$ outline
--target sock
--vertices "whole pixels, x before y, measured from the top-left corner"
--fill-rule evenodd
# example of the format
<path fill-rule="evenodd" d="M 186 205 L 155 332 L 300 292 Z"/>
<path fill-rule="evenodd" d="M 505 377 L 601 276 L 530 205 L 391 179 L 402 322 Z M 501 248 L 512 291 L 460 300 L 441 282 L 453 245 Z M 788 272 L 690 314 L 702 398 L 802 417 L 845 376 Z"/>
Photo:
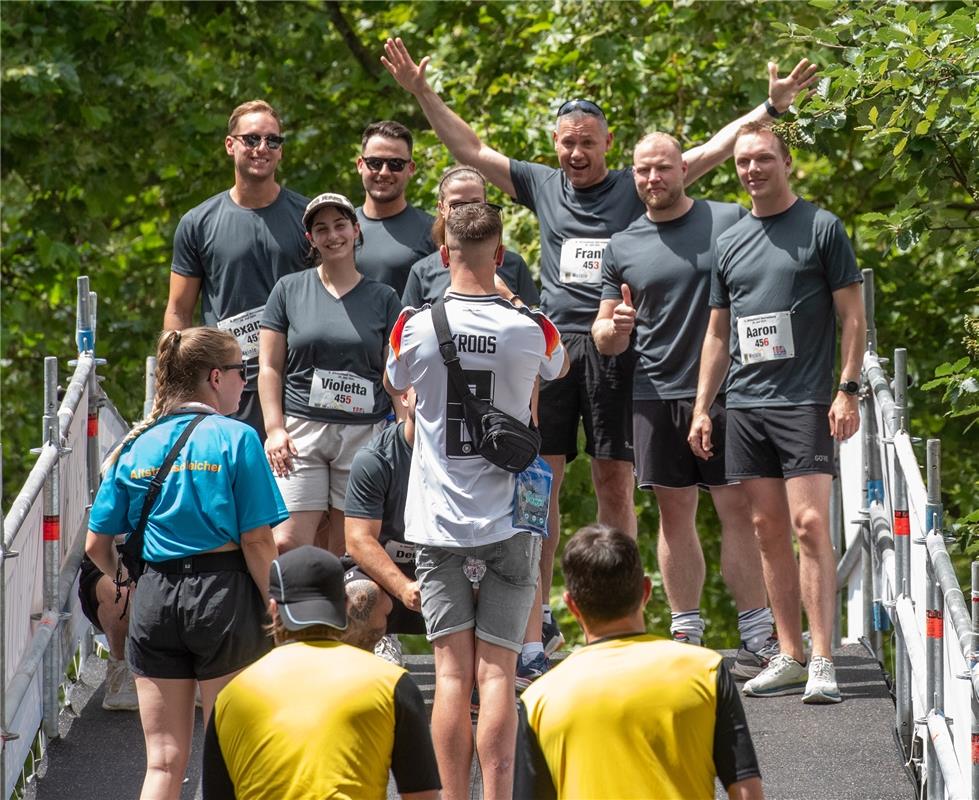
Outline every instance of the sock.
<path fill-rule="evenodd" d="M 523 644 L 520 656 L 520 664 L 526 666 L 539 655 L 543 655 L 544 653 L 543 645 L 539 642 L 532 642 Z"/>
<path fill-rule="evenodd" d="M 549 624 L 553 624 L 553 619 L 551 609 L 548 604 L 542 604 L 542 613 L 544 622 Z"/>
<path fill-rule="evenodd" d="M 738 613 L 738 625 L 740 636 L 746 648 L 756 653 L 773 634 L 774 624 L 770 608 L 764 607 L 746 610 Z"/>
<path fill-rule="evenodd" d="M 670 630 L 671 634 L 682 633 L 686 635 L 688 639 L 692 644 L 701 645 L 705 627 L 705 623 L 700 614 L 699 608 L 687 611 L 681 612 L 671 614 L 671 623 Z"/>

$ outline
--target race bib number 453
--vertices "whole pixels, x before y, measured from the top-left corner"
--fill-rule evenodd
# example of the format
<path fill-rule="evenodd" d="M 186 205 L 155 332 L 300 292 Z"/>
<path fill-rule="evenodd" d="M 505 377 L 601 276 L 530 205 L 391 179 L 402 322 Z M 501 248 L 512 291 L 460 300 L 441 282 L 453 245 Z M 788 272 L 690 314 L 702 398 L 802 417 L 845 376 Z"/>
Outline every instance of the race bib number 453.
<path fill-rule="evenodd" d="M 562 245 L 560 258 L 559 279 L 561 283 L 601 285 L 601 263 L 604 250 L 609 240 L 605 239 L 566 239 Z"/>
<path fill-rule="evenodd" d="M 345 371 L 331 371 L 316 369 L 311 384 L 309 402 L 311 407 L 342 411 L 355 414 L 369 414 L 374 412 L 374 388 L 372 382 L 354 373 Z"/>
<path fill-rule="evenodd" d="M 778 360 L 794 358 L 795 354 L 790 312 L 782 311 L 739 318 L 737 324 L 742 365 L 772 360 Z"/>
<path fill-rule="evenodd" d="M 260 322 L 265 306 L 260 306 L 222 320 L 218 321 L 216 327 L 221 330 L 230 332 L 236 339 L 242 352 L 243 360 L 257 358 L 259 346 L 258 340 L 259 336 Z"/>

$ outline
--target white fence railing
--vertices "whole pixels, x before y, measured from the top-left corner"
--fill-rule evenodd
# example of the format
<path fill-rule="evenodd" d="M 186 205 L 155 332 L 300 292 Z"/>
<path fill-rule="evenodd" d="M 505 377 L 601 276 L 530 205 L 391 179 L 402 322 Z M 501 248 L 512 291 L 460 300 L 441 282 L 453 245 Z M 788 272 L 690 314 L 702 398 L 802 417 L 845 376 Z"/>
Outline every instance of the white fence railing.
<path fill-rule="evenodd" d="M 59 406 L 57 358 L 44 358 L 45 385 L 42 446 L 37 450 L 38 458 L 24 485 L 4 517 L 0 585 L 0 674 L 3 678 L 3 692 L 0 696 L 0 734 L 2 738 L 0 777 L 5 799 L 12 794 L 39 729 L 50 739 L 58 735 L 59 690 L 68 664 L 80 646 L 87 647 L 85 634 L 89 627 L 77 601 L 77 578 L 91 502 L 98 484 L 98 465 L 107 450 L 129 427 L 102 395 L 96 377 L 94 342 L 96 296 L 89 292 L 88 277 L 78 278 L 78 357 Z"/>
<path fill-rule="evenodd" d="M 864 270 L 869 343 L 862 368 L 861 431 L 840 447 L 840 492 L 845 550 L 838 567 L 838 587 L 846 590 L 847 612 L 845 638 L 853 642 L 865 637 L 882 657 L 882 633 L 892 626 L 896 632 L 892 670 L 895 699 L 895 728 L 907 763 L 913 768 L 928 799 L 979 800 L 979 562 L 973 564 L 973 614 L 971 618 L 943 540 L 940 483 L 940 441 L 927 441 L 925 479 L 922 475 L 908 430 L 906 350 L 895 350 L 893 385 L 876 351 L 876 335 L 873 325 L 873 271 Z"/>

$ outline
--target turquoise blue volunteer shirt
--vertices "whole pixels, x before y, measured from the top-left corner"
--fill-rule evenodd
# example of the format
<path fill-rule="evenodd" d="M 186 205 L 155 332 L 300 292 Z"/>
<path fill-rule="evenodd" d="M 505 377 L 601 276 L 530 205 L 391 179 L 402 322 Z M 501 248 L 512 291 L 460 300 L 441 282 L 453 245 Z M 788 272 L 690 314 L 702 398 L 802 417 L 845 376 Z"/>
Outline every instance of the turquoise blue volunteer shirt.
<path fill-rule="evenodd" d="M 275 483 L 258 436 L 248 424 L 213 413 L 195 428 L 165 479 L 145 529 L 143 558 L 152 563 L 206 552 L 229 542 L 240 542 L 240 534 L 266 524 L 275 526 L 289 516 Z M 104 477 L 91 512 L 89 529 L 98 534 L 113 535 L 131 532 L 136 528 L 150 481 L 186 425 L 194 418 L 193 412 L 165 417 L 126 446 Z"/>

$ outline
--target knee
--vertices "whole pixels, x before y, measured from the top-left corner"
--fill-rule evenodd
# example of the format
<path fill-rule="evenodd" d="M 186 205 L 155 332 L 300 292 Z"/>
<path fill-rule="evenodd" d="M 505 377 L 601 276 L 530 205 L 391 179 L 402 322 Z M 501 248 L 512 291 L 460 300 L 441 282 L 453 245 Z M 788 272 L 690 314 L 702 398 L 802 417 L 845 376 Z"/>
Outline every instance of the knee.
<path fill-rule="evenodd" d="M 825 516 L 815 509 L 811 508 L 806 508 L 798 510 L 793 516 L 792 523 L 800 542 L 811 541 L 819 537 L 827 528 L 827 522 Z"/>
<path fill-rule="evenodd" d="M 634 497 L 634 478 L 630 465 L 625 462 L 610 462 L 602 465 L 593 470 L 593 482 L 596 494 L 601 502 L 624 502 L 631 505 Z"/>

